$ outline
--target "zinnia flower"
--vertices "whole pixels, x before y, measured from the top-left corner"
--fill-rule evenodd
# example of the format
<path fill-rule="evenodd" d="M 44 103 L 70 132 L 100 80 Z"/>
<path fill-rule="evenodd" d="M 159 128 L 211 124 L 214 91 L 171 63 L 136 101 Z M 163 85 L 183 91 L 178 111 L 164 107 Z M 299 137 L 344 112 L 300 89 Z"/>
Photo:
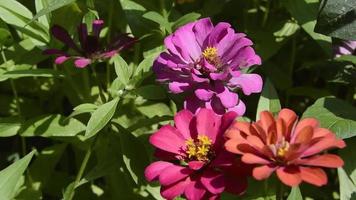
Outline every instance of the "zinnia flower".
<path fill-rule="evenodd" d="M 80 43 L 80 47 L 77 46 L 74 41 L 70 36 L 68 32 L 61 26 L 55 25 L 51 28 L 51 32 L 54 37 L 65 44 L 69 48 L 75 51 L 75 55 L 71 55 L 64 51 L 56 49 L 48 49 L 43 52 L 49 55 L 53 54 L 58 56 L 55 60 L 55 64 L 61 64 L 71 58 L 75 60 L 74 62 L 75 66 L 79 68 L 83 68 L 92 63 L 96 61 L 100 61 L 112 57 L 120 51 L 131 46 L 136 40 L 126 34 L 122 34 L 120 35 L 106 47 L 103 47 L 100 43 L 100 38 L 99 36 L 104 24 L 104 20 L 94 20 L 92 24 L 92 33 L 89 35 L 86 24 L 80 24 L 78 27 L 78 35 Z"/>
<path fill-rule="evenodd" d="M 183 195 L 189 200 L 213 199 L 217 199 L 223 191 L 225 191 L 236 194 L 240 194 L 244 192 L 247 186 L 247 181 L 246 176 L 248 168 L 244 167 L 242 163 L 238 161 L 235 155 L 225 151 L 223 134 L 233 121 L 237 115 L 235 112 L 229 112 L 221 116 L 208 109 L 200 109 L 196 115 L 187 110 L 183 110 L 176 114 L 174 118 L 175 126 L 166 125 L 161 128 L 150 137 L 150 143 L 157 148 L 156 156 L 159 160 L 149 165 L 145 171 L 145 176 L 148 181 L 158 180 L 162 186 L 161 189 L 161 195 L 167 199 L 173 199 L 178 196 Z"/>
<path fill-rule="evenodd" d="M 327 184 L 327 175 L 321 167 L 334 168 L 340 167 L 345 163 L 339 156 L 331 154 L 318 154 L 331 148 L 341 148 L 345 147 L 344 141 L 338 138 L 329 130 L 324 128 L 320 128 L 317 120 L 313 118 L 305 118 L 298 122 L 296 114 L 292 110 L 286 109 L 282 109 L 276 120 L 270 112 L 264 111 L 260 113 L 260 120 L 252 124 L 245 122 L 236 122 L 227 130 L 226 135 L 229 139 L 225 144 L 226 149 L 231 152 L 242 155 L 242 162 L 255 165 L 252 173 L 253 177 L 259 180 L 266 179 L 275 171 L 279 179 L 285 184 L 289 186 L 297 186 L 303 181 L 317 186 L 321 186 Z"/>
<path fill-rule="evenodd" d="M 213 109 L 217 114 L 222 114 L 228 111 L 234 111 L 241 115 L 245 113 L 245 105 L 234 91 L 240 88 L 245 95 L 261 92 L 262 86 L 262 78 L 257 74 L 245 74 L 240 70 L 257 64 L 261 65 L 261 60 L 251 47 L 253 43 L 242 33 L 237 33 L 231 28 L 230 24 L 223 22 L 219 23 L 214 27 L 209 18 L 204 18 L 181 27 L 172 34 L 167 37 L 164 42 L 168 51 L 161 53 L 154 63 L 153 68 L 157 76 L 158 81 L 168 83 L 169 89 L 172 93 L 178 93 L 187 92 L 185 102 L 185 108 L 195 112 L 200 108 L 204 107 Z"/>
<path fill-rule="evenodd" d="M 343 55 L 356 55 L 356 41 L 348 40 L 337 40 L 333 39 L 332 44 L 333 52 L 333 56 L 335 57 L 339 57 Z"/>

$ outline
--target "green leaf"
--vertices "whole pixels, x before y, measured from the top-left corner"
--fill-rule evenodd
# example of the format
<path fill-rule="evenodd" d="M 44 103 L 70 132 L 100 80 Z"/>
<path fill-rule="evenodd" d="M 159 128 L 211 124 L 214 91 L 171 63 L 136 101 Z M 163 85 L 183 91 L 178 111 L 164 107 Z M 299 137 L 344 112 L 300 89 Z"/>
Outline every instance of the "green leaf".
<path fill-rule="evenodd" d="M 20 135 L 26 137 L 40 136 L 43 137 L 72 137 L 77 135 L 85 130 L 85 126 L 79 121 L 73 118 L 68 120 L 62 115 L 57 114 L 55 115 L 46 115 L 34 118 L 26 121 L 20 130 Z"/>
<path fill-rule="evenodd" d="M 291 191 L 287 199 L 288 200 L 303 200 L 303 198 L 300 190 L 298 186 L 296 187 L 292 187 Z"/>
<path fill-rule="evenodd" d="M 167 116 L 172 116 L 173 114 L 169 107 L 166 104 L 162 103 L 155 103 L 151 104 L 147 103 L 148 104 L 142 105 L 136 108 L 141 112 L 141 113 L 150 118 L 154 117 L 155 116 L 160 116 L 158 117 Z"/>
<path fill-rule="evenodd" d="M 191 13 L 185 14 L 185 15 L 181 17 L 177 20 L 174 23 L 172 27 L 173 27 L 173 30 L 175 30 L 181 26 L 182 26 L 190 22 L 192 22 L 198 19 L 199 17 L 200 19 L 201 14 L 193 12 Z"/>
<path fill-rule="evenodd" d="M 356 159 L 353 159 L 356 148 L 356 137 L 354 137 L 345 140 L 346 144 L 346 148 L 344 148 L 338 151 L 340 156 L 344 160 L 344 164 L 343 168 L 348 176 L 355 185 L 356 183 Z"/>
<path fill-rule="evenodd" d="M 356 0 L 322 0 L 319 12 L 317 23 L 315 29 L 317 32 L 333 37 L 335 37 L 347 40 L 356 40 L 356 19 L 355 21 L 356 13 Z"/>
<path fill-rule="evenodd" d="M 51 16 L 50 13 L 49 13 L 42 16 L 38 17 L 38 21 L 42 24 L 49 29 L 50 25 Z M 36 0 L 35 3 L 36 12 L 38 13 L 40 10 L 45 9 L 48 5 L 50 0 Z"/>
<path fill-rule="evenodd" d="M 335 59 L 337 61 L 345 61 L 350 62 L 356 65 L 356 56 L 354 55 L 343 55 Z"/>
<path fill-rule="evenodd" d="M 168 20 L 158 13 L 153 11 L 150 11 L 146 13 L 142 16 L 145 18 L 157 23 L 158 24 L 163 28 L 166 30 L 167 30 L 168 33 L 172 33 L 172 28 Z"/>
<path fill-rule="evenodd" d="M 96 134 L 107 125 L 114 115 L 117 105 L 119 101 L 118 97 L 98 107 L 93 113 L 90 119 L 89 119 L 85 133 L 85 139 L 87 139 L 95 135 Z"/>
<path fill-rule="evenodd" d="M 89 103 L 84 103 L 79 105 L 72 109 L 74 110 L 67 118 L 67 119 L 84 113 L 90 113 L 96 110 L 98 107 L 97 105 Z"/>
<path fill-rule="evenodd" d="M 164 99 L 167 97 L 166 92 L 166 91 L 162 86 L 158 85 L 146 85 L 136 89 L 135 92 L 140 96 L 141 96 L 146 99 L 151 100 L 155 100 Z"/>
<path fill-rule="evenodd" d="M 330 54 L 331 50 L 331 38 L 321 34 L 314 32 L 314 28 L 316 24 L 316 17 L 318 10 L 318 5 L 317 1 L 311 0 L 286 0 L 282 2 L 290 13 L 291 13 L 292 17 L 295 18 L 302 27 L 315 41 L 319 43 L 319 44 L 327 54 Z"/>
<path fill-rule="evenodd" d="M 0 197 L 3 199 L 12 199 L 15 195 L 16 191 L 15 190 L 18 183 L 22 175 L 26 169 L 30 162 L 35 152 L 35 150 L 34 150 L 21 159 L 17 161 L 1 171 L 0 172 Z"/>
<path fill-rule="evenodd" d="M 12 117 L 8 117 L 10 118 L 0 118 L 0 137 L 8 137 L 16 135 L 21 126 L 21 122 L 20 119 Z"/>
<path fill-rule="evenodd" d="M 113 57 L 112 59 L 114 63 L 115 69 L 116 74 L 121 82 L 126 85 L 129 83 L 130 78 L 132 74 L 132 68 L 130 68 L 126 62 L 122 57 L 117 55 L 118 56 Z"/>
<path fill-rule="evenodd" d="M 38 12 L 37 13 L 31 20 L 31 21 L 27 23 L 30 23 L 42 16 L 47 14 L 53 11 L 62 7 L 70 4 L 76 1 L 77 0 L 52 0 L 48 5 Z"/>
<path fill-rule="evenodd" d="M 350 179 L 343 168 L 338 168 L 338 174 L 340 185 L 339 183 L 340 189 L 340 200 L 355 200 L 356 198 L 356 186 Z"/>
<path fill-rule="evenodd" d="M 0 47 L 4 46 L 2 45 L 6 46 L 10 45 L 12 42 L 12 38 L 11 34 L 7 29 L 1 28 L 0 29 Z"/>
<path fill-rule="evenodd" d="M 302 118 L 312 117 L 317 119 L 320 123 L 321 127 L 329 129 L 335 133 L 338 137 L 344 139 L 352 137 L 356 135 L 356 108 L 350 105 L 346 102 L 342 100 L 330 97 L 326 97 L 319 99 L 311 106 L 304 112 Z"/>
<path fill-rule="evenodd" d="M 2 0 L 1 3 L 0 7 L 6 8 L 16 13 L 25 18 L 32 18 L 32 12 L 19 2 L 15 0 L 5 0 L 7 1 Z"/>
<path fill-rule="evenodd" d="M 0 81 L 4 81 L 8 79 L 14 79 L 26 77 L 42 77 L 57 78 L 61 78 L 65 75 L 55 70 L 49 69 L 30 69 L 28 70 L 20 70 L 8 71 L 2 74 L 0 74 Z"/>
<path fill-rule="evenodd" d="M 256 114 L 256 121 L 257 119 L 258 121 L 260 112 L 264 111 L 265 110 L 270 111 L 274 114 L 278 113 L 281 109 L 281 105 L 279 100 L 278 95 L 270 80 L 268 79 L 266 79 L 258 104 Z"/>
<path fill-rule="evenodd" d="M 132 135 L 131 133 L 121 126 L 117 124 L 118 126 L 120 137 L 120 143 L 123 160 L 126 166 L 126 167 L 135 183 L 137 184 L 142 182 L 143 181 L 142 174 L 144 174 L 144 170 L 145 168 L 148 164 L 148 156 L 144 146 L 139 140 L 139 139 Z"/>

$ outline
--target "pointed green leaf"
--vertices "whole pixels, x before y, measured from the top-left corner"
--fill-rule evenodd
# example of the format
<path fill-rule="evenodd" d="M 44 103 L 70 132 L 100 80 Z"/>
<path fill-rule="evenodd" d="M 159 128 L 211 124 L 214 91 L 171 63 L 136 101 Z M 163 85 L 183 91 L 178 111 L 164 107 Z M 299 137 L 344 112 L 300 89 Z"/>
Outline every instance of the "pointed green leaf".
<path fill-rule="evenodd" d="M 35 150 L 34 150 L 21 159 L 17 161 L 1 171 L 0 172 L 0 195 L 1 199 L 12 199 L 14 196 L 16 191 L 13 190 L 15 190 L 19 180 L 29 164 L 35 152 Z"/>
<path fill-rule="evenodd" d="M 117 105 L 119 101 L 118 97 L 98 107 L 93 113 L 91 117 L 88 122 L 85 134 L 85 139 L 87 139 L 93 136 L 98 133 L 101 129 L 105 127 L 114 115 Z"/>
<path fill-rule="evenodd" d="M 48 5 L 41 10 L 33 17 L 29 23 L 30 23 L 42 16 L 47 14 L 55 10 L 72 3 L 76 1 L 77 0 L 52 0 Z"/>

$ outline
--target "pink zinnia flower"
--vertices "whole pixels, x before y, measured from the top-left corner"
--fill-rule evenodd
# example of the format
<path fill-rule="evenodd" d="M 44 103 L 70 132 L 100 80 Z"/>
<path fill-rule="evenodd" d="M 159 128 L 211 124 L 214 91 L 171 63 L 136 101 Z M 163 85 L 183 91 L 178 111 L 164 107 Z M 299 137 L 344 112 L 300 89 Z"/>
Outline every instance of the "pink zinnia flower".
<path fill-rule="evenodd" d="M 248 167 L 244 167 L 242 163 L 237 160 L 235 155 L 225 151 L 223 134 L 234 120 L 237 114 L 233 112 L 229 112 L 221 116 L 208 109 L 200 109 L 195 116 L 189 110 L 183 110 L 176 114 L 174 121 L 176 126 L 166 125 L 161 128 L 150 137 L 150 143 L 157 148 L 156 157 L 160 160 L 153 163 L 146 168 L 145 175 L 148 181 L 158 180 L 162 186 L 161 189 L 161 195 L 167 199 L 173 199 L 183 194 L 188 200 L 217 199 L 223 191 L 225 191 L 236 194 L 240 194 L 244 192 L 247 186 L 247 179 Z"/>
<path fill-rule="evenodd" d="M 248 95 L 261 92 L 262 86 L 262 78 L 257 74 L 249 74 L 243 73 L 241 69 L 247 68 L 253 65 L 260 65 L 261 61 L 260 57 L 255 52 L 251 46 L 253 44 L 251 40 L 247 39 L 243 33 L 235 33 L 230 24 L 222 22 L 214 26 L 208 17 L 183 26 L 167 37 L 164 42 L 168 51 L 161 53 L 159 57 L 155 60 L 153 68 L 157 76 L 158 81 L 168 83 L 169 89 L 172 93 L 178 93 L 187 92 L 185 103 L 185 108 L 195 112 L 200 108 L 204 107 L 213 109 L 217 114 L 222 114 L 228 111 L 234 111 L 241 115 L 245 113 L 245 105 L 239 98 L 235 91 L 241 89 L 244 94 Z"/>
<path fill-rule="evenodd" d="M 226 149 L 231 152 L 242 155 L 242 162 L 256 165 L 253 170 L 252 176 L 259 180 L 268 178 L 272 173 L 276 171 L 278 178 L 285 184 L 289 186 L 297 186 L 303 181 L 317 186 L 321 186 L 327 184 L 327 175 L 321 167 L 334 168 L 340 167 L 345 163 L 339 156 L 331 154 L 319 154 L 329 148 L 341 148 L 345 147 L 344 141 L 338 138 L 329 130 L 324 128 L 320 128 L 317 120 L 313 118 L 305 118 L 298 122 L 296 114 L 292 110 L 286 109 L 282 109 L 276 120 L 270 112 L 264 111 L 260 113 L 260 120 L 252 124 L 245 122 L 236 122 L 227 130 L 226 135 L 229 139 L 225 144 Z"/>
<path fill-rule="evenodd" d="M 51 32 L 54 37 L 65 44 L 69 48 L 75 51 L 74 56 L 64 51 L 57 49 L 48 49 L 44 51 L 44 54 L 51 55 L 58 55 L 54 62 L 57 64 L 61 64 L 70 59 L 74 59 L 75 66 L 79 68 L 83 68 L 92 63 L 96 61 L 99 61 L 113 57 L 116 54 L 120 51 L 131 46 L 136 40 L 126 34 L 122 34 L 117 36 L 114 41 L 104 47 L 100 42 L 100 38 L 99 36 L 104 24 L 104 20 L 94 20 L 92 24 L 92 33 L 89 35 L 86 24 L 80 24 L 78 27 L 78 32 L 80 47 L 78 47 L 67 31 L 61 26 L 55 25 L 51 28 Z"/>
<path fill-rule="evenodd" d="M 356 55 L 356 41 L 349 40 L 345 40 L 337 39 L 333 38 L 332 43 L 333 56 L 335 57 L 339 57 L 343 55 Z"/>

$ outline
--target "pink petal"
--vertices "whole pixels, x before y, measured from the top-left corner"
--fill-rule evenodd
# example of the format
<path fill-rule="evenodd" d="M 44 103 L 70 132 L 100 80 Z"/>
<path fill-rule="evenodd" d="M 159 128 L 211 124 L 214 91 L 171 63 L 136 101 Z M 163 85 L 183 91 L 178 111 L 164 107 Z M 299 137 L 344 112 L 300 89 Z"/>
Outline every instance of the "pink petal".
<path fill-rule="evenodd" d="M 231 108 L 237 105 L 238 101 L 238 95 L 236 93 L 230 92 L 228 88 L 226 87 L 224 87 L 224 91 L 223 92 L 218 94 L 217 97 L 218 97 L 225 108 Z"/>
<path fill-rule="evenodd" d="M 262 90 L 263 82 L 261 76 L 257 74 L 242 74 L 238 77 L 234 77 L 231 79 L 230 80 L 229 84 L 233 85 L 234 86 L 240 87 L 245 95 L 249 95 L 252 93 L 260 93 Z"/>
<path fill-rule="evenodd" d="M 238 104 L 237 105 L 233 107 L 228 109 L 228 111 L 232 111 L 237 113 L 239 117 L 240 116 L 243 116 L 246 110 L 246 107 L 243 101 L 239 100 Z"/>
<path fill-rule="evenodd" d="M 151 136 L 149 140 L 151 144 L 158 148 L 163 150 L 166 151 L 180 155 L 182 153 L 181 150 L 185 145 L 185 140 L 183 136 L 173 127 L 169 125 L 165 125 L 152 135 Z"/>
<path fill-rule="evenodd" d="M 55 64 L 62 64 L 63 63 L 69 59 L 70 59 L 70 57 L 63 55 L 64 56 L 60 56 L 55 59 Z"/>
<path fill-rule="evenodd" d="M 173 164 L 168 162 L 162 161 L 159 161 L 152 163 L 147 167 L 146 168 L 144 173 L 146 178 L 148 181 L 152 181 L 156 179 L 162 172 L 162 171 L 168 167 L 173 165 Z"/>
<path fill-rule="evenodd" d="M 179 196 L 183 194 L 187 187 L 188 186 L 189 186 L 191 181 L 188 179 L 181 181 L 176 183 L 169 186 L 163 186 L 161 189 L 161 195 L 165 198 L 169 200 L 173 200 L 174 198 Z"/>
<path fill-rule="evenodd" d="M 188 139 L 193 138 L 191 134 L 191 131 L 190 124 L 193 117 L 193 115 L 191 111 L 185 109 L 179 112 L 174 116 L 174 120 L 176 128 L 178 129 L 185 139 Z"/>
<path fill-rule="evenodd" d="M 190 183 L 185 189 L 184 193 L 187 199 L 192 200 L 202 200 L 204 195 L 205 195 L 206 191 L 206 190 L 200 181 L 193 181 L 193 179 Z"/>
<path fill-rule="evenodd" d="M 91 59 L 85 58 L 80 58 L 76 59 L 74 63 L 76 67 L 80 68 L 84 68 L 85 67 L 91 63 Z"/>
<path fill-rule="evenodd" d="M 194 24 L 193 31 L 195 35 L 195 37 L 198 43 L 202 48 L 203 44 L 203 43 L 208 35 L 209 35 L 213 28 L 213 25 L 210 19 L 211 18 L 204 18 L 199 20 Z"/>
<path fill-rule="evenodd" d="M 214 92 L 211 91 L 207 89 L 196 89 L 194 92 L 197 98 L 199 98 L 201 100 L 205 101 L 209 101 L 212 97 L 214 93 Z"/>
<path fill-rule="evenodd" d="M 205 135 L 209 137 L 213 142 L 214 143 L 219 132 L 219 130 L 221 123 L 220 117 L 213 112 L 212 110 L 203 108 L 199 111 L 198 112 L 196 116 L 197 124 L 197 130 L 198 134 Z"/>
<path fill-rule="evenodd" d="M 174 81 L 174 82 L 169 83 L 169 89 L 172 93 L 176 94 L 181 93 L 188 89 L 189 89 L 190 86 L 189 83 L 182 82 L 178 82 Z"/>
<path fill-rule="evenodd" d="M 225 181 L 224 176 L 222 173 L 213 171 L 211 170 L 206 170 L 203 174 L 201 178 L 201 181 L 205 188 L 207 188 L 209 191 L 210 192 L 214 194 L 219 194 L 223 192 L 225 188 Z"/>
<path fill-rule="evenodd" d="M 190 161 L 188 164 L 189 168 L 194 170 L 198 170 L 202 168 L 205 164 L 204 162 L 200 161 Z"/>
<path fill-rule="evenodd" d="M 236 112 L 231 111 L 226 113 L 222 116 L 221 121 L 221 131 L 222 129 L 225 133 L 225 130 L 231 126 L 231 125 L 235 120 L 238 115 Z"/>
<path fill-rule="evenodd" d="M 194 171 L 188 168 L 175 165 L 172 165 L 167 167 L 163 170 L 162 170 L 160 175 L 159 176 L 159 181 L 162 185 L 167 186 L 177 182 L 189 176 L 189 175 Z"/>

